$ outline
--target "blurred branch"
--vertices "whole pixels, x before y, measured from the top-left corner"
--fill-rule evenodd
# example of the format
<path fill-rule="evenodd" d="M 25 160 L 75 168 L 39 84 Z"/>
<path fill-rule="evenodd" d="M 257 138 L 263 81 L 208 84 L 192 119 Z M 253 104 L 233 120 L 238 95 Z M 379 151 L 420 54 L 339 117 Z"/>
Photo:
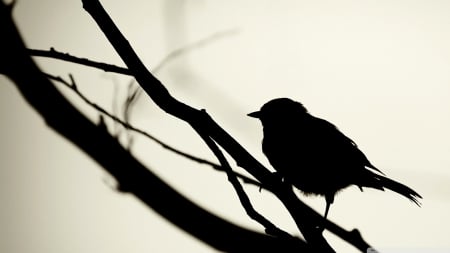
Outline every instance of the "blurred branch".
<path fill-rule="evenodd" d="M 223 31 L 217 32 L 207 37 L 190 44 L 184 46 L 180 48 L 176 49 L 171 52 L 165 57 L 152 69 L 152 73 L 157 73 L 165 66 L 172 61 L 181 56 L 196 49 L 198 49 L 207 45 L 222 38 L 236 34 L 239 31 L 236 29 L 231 29 Z M 141 87 L 137 85 L 134 90 L 130 89 L 135 81 L 133 78 L 129 85 L 129 94 L 125 102 L 124 111 L 124 117 L 126 122 L 130 121 L 129 120 L 129 116 L 135 103 L 141 96 L 143 91 Z"/>
<path fill-rule="evenodd" d="M 203 47 L 213 42 L 228 36 L 234 35 L 234 34 L 238 33 L 238 29 L 227 29 L 229 30 L 220 31 L 208 36 L 207 37 L 187 45 L 183 46 L 180 48 L 174 50 L 161 60 L 159 64 L 152 68 L 152 72 L 154 73 L 158 72 L 162 68 L 171 61 L 180 56 L 187 53 L 199 48 Z"/>

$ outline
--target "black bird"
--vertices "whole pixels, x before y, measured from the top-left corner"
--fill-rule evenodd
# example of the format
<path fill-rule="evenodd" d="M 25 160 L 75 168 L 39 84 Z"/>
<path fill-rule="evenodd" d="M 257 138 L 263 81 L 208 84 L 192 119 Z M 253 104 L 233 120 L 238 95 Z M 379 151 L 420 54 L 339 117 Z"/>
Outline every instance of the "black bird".
<path fill-rule="evenodd" d="M 422 198 L 419 194 L 407 186 L 388 178 L 372 164 L 352 140 L 346 136 L 328 121 L 312 116 L 302 104 L 287 98 L 279 98 L 266 102 L 259 111 L 248 114 L 248 116 L 257 118 L 261 121 L 263 128 L 262 150 L 275 170 L 281 175 L 284 181 L 294 186 L 306 194 L 316 194 L 325 196 L 326 203 L 325 214 L 326 219 L 331 204 L 333 203 L 335 194 L 350 185 L 357 185 L 362 191 L 362 187 L 374 188 L 380 190 L 389 189 L 402 195 L 420 206 L 418 198 Z"/>

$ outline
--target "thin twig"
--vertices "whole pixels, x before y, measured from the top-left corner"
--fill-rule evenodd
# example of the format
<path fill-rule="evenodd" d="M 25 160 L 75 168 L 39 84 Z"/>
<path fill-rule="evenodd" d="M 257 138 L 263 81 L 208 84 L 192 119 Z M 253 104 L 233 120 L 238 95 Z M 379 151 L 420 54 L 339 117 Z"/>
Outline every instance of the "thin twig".
<path fill-rule="evenodd" d="M 65 61 L 79 64 L 103 70 L 106 72 L 112 72 L 132 76 L 131 71 L 125 68 L 110 64 L 94 61 L 84 58 L 73 56 L 67 53 L 64 53 L 57 51 L 53 47 L 49 50 L 26 49 L 31 56 L 35 56 L 51 58 L 58 59 Z"/>
<path fill-rule="evenodd" d="M 75 81 L 72 75 L 68 75 L 71 81 L 69 82 L 58 76 L 54 76 L 47 73 L 43 73 L 46 77 L 50 79 L 58 82 L 64 85 L 72 90 L 77 95 L 86 103 L 92 107 L 123 126 L 125 128 L 140 134 L 150 139 L 158 144 L 164 148 L 186 158 L 199 163 L 202 164 L 208 165 L 219 171 L 225 171 L 222 166 L 207 160 L 189 154 L 185 152 L 179 150 L 163 142 L 157 138 L 142 130 L 135 127 L 130 124 L 123 121 L 121 119 L 110 113 L 108 111 L 97 104 L 91 101 L 82 93 L 78 89 Z M 240 178 L 245 183 L 251 184 L 259 187 L 264 188 L 262 184 L 255 180 L 247 176 L 237 172 L 233 172 L 236 176 Z"/>
<path fill-rule="evenodd" d="M 247 194 L 245 192 L 242 186 L 238 181 L 236 176 L 224 155 L 215 142 L 208 136 L 203 133 L 206 131 L 197 131 L 203 127 L 198 126 L 194 127 L 194 128 L 219 161 L 227 175 L 229 181 L 234 188 L 238 196 L 240 201 L 246 212 L 248 216 L 265 227 L 266 233 L 277 236 L 283 238 L 288 238 L 293 239 L 293 237 L 288 233 L 280 229 L 254 209 Z"/>

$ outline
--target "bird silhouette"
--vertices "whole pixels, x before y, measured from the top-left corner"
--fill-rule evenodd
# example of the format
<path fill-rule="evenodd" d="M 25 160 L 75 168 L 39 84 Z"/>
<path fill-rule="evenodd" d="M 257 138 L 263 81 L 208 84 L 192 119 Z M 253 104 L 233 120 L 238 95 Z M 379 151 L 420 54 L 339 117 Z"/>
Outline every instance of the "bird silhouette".
<path fill-rule="evenodd" d="M 363 186 L 380 190 L 389 189 L 402 195 L 420 206 L 418 199 L 422 197 L 412 189 L 400 183 L 388 178 L 377 168 L 372 164 L 354 142 L 337 129 L 332 123 L 309 114 L 306 108 L 300 103 L 287 98 L 276 98 L 263 105 L 259 111 L 248 114 L 248 116 L 257 118 L 261 121 L 263 128 L 262 150 L 275 170 L 280 174 L 284 181 L 294 186 L 306 194 L 324 195 L 326 201 L 326 205 L 324 217 L 327 217 L 330 206 L 333 202 L 335 194 L 339 191 L 351 185 L 357 185 L 362 191 Z"/>

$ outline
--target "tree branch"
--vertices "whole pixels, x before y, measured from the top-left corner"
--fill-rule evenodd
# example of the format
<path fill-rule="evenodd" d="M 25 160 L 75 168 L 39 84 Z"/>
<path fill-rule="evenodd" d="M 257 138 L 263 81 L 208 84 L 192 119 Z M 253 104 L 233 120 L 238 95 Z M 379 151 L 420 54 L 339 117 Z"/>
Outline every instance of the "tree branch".
<path fill-rule="evenodd" d="M 98 0 L 82 0 L 83 7 L 91 16 L 105 35 L 146 93 L 162 110 L 169 114 L 187 122 L 197 131 L 211 138 L 234 158 L 238 165 L 245 169 L 277 196 L 287 209 L 305 238 L 312 247 L 323 252 L 335 252 L 316 228 L 318 224 L 323 224 L 323 218 L 298 199 L 292 190 L 280 185 L 279 180 L 274 178 L 268 170 L 248 153 L 239 143 L 206 114 L 179 101 L 172 97 L 169 92 L 145 67 L 129 43 L 116 26 L 104 9 Z M 346 231 L 337 229 L 327 221 L 324 227 L 334 233 Z M 359 242 L 347 241 L 356 247 L 360 246 Z M 359 248 L 360 252 L 365 252 L 368 248 Z M 349 238 L 344 235 L 340 237 L 345 240 Z M 202 126 L 202 129 L 196 129 L 196 126 Z"/>
<path fill-rule="evenodd" d="M 208 165 L 219 171 L 225 171 L 221 165 L 212 162 L 192 155 L 177 149 L 165 143 L 157 138 L 142 130 L 135 127 L 129 123 L 124 122 L 119 118 L 112 114 L 102 107 L 88 99 L 77 87 L 76 83 L 72 75 L 69 75 L 71 81 L 70 83 L 60 77 L 51 75 L 46 73 L 42 73 L 49 79 L 55 81 L 64 85 L 72 90 L 79 97 L 87 104 L 108 117 L 121 125 L 126 129 L 133 131 L 140 134 L 153 141 L 160 145 L 161 147 L 195 162 Z M 246 183 L 254 185 L 263 188 L 261 184 L 255 180 L 240 173 L 233 171 L 233 174 L 241 179 Z"/>
<path fill-rule="evenodd" d="M 81 58 L 73 56 L 68 53 L 57 52 L 53 47 L 49 50 L 27 49 L 28 54 L 32 56 L 36 56 L 57 59 L 65 61 L 83 65 L 103 70 L 106 72 L 112 72 L 132 76 L 132 73 L 126 68 L 121 67 L 110 64 L 99 62 L 93 61 L 86 58 Z"/>
<path fill-rule="evenodd" d="M 188 123 L 194 128 L 200 124 L 203 128 L 201 131 L 208 131 L 203 134 L 209 136 L 219 145 L 234 158 L 238 165 L 246 170 L 276 195 L 285 206 L 301 231 L 308 243 L 324 252 L 334 252 L 321 234 L 317 233 L 316 224 L 323 224 L 323 217 L 299 200 L 291 189 L 283 186 L 278 179 L 273 177 L 269 170 L 268 170 L 248 153 L 245 149 L 206 114 L 179 101 L 172 97 L 166 88 L 145 67 L 126 39 L 121 33 L 109 16 L 103 8 L 98 0 L 82 0 L 84 9 L 91 15 L 124 62 L 134 75 L 137 81 L 152 100 L 164 111 Z M 366 252 L 368 244 L 362 240 L 357 241 L 353 241 L 354 237 L 348 236 L 352 234 L 327 220 L 325 223 L 325 228 L 334 233 L 351 244 L 358 248 L 362 252 Z"/>
<path fill-rule="evenodd" d="M 227 160 L 219 148 L 213 140 L 209 136 L 205 136 L 202 131 L 198 133 L 207 145 L 217 158 L 227 174 L 228 180 L 231 183 L 237 194 L 241 203 L 249 217 L 256 221 L 265 227 L 266 233 L 277 236 L 283 238 L 290 239 L 294 239 L 291 235 L 275 226 L 275 225 L 255 210 L 251 203 L 249 198 L 240 184 L 232 169 Z M 201 129 L 201 126 L 200 126 L 195 129 Z M 207 112 L 203 110 L 204 114 Z"/>

